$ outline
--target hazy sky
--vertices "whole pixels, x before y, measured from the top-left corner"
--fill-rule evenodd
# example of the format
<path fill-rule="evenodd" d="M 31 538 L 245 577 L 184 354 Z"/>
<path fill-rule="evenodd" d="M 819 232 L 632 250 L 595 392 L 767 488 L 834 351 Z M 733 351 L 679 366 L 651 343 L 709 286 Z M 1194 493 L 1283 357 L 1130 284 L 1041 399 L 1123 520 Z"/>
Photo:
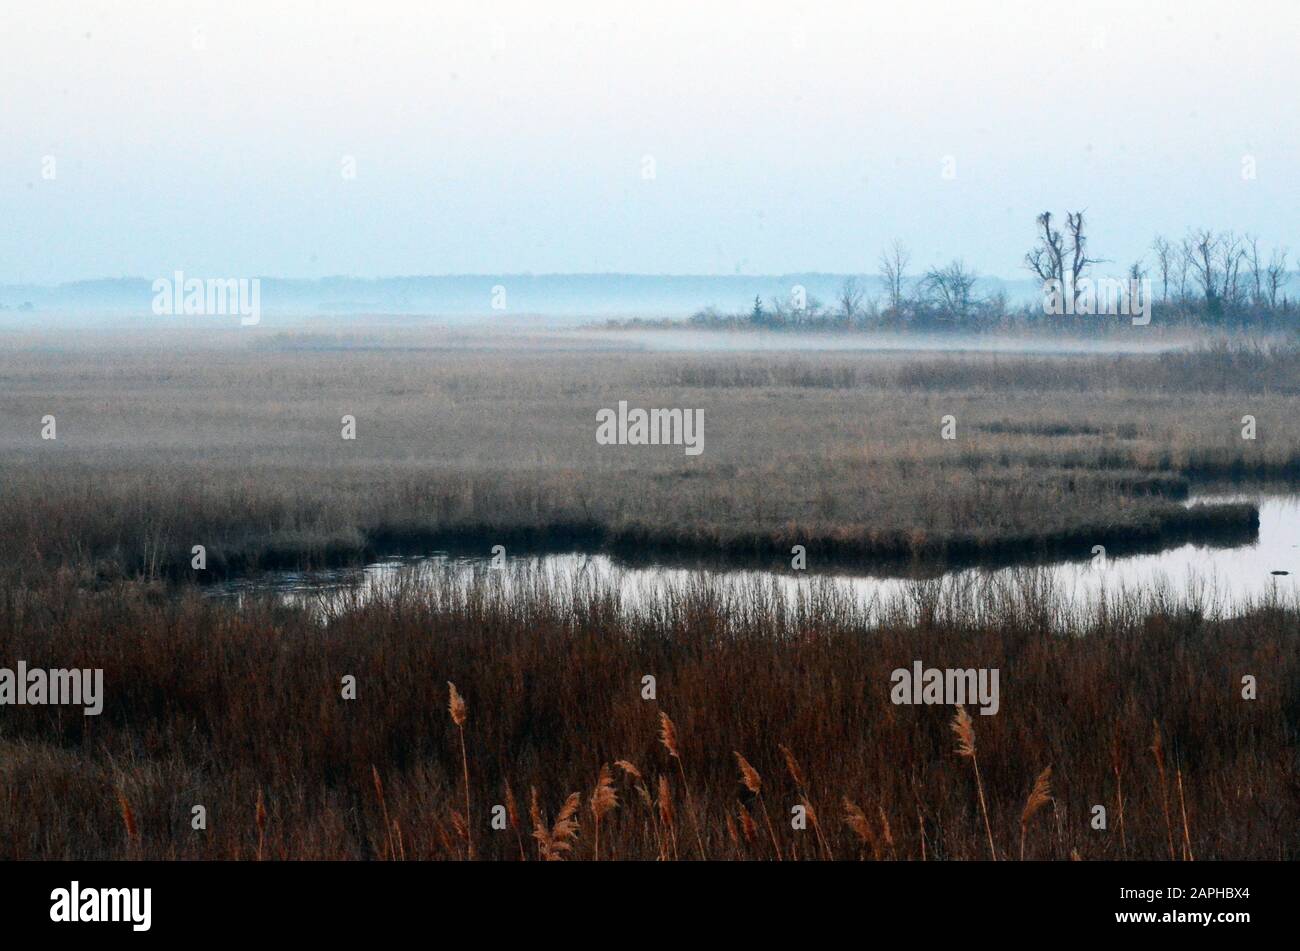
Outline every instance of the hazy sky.
<path fill-rule="evenodd" d="M 1190 224 L 1232 227 L 1300 248 L 1300 2 L 1142 2 L 639 3 L 351 2 L 78 3 L 4 0 L 0 26 L 0 282 L 46 282 L 127 275 L 292 276 L 531 272 L 756 273 L 875 270 L 880 249 L 896 236 L 911 246 L 918 267 L 960 256 L 982 273 L 1017 278 L 1038 210 L 1089 209 L 1095 253 L 1128 264 L 1159 230 L 1180 236 Z M 1247 155 L 1256 177 L 1242 177 Z"/>

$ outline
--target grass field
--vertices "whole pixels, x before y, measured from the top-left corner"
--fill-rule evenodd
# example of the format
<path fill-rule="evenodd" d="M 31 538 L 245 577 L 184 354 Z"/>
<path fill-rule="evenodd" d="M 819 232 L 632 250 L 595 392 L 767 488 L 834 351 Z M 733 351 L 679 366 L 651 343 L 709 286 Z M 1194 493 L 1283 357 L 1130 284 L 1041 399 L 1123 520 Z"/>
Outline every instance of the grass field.
<path fill-rule="evenodd" d="M 379 346 L 327 349 L 317 340 L 269 335 L 223 347 L 203 337 L 180 335 L 157 344 L 112 349 L 17 345 L 0 350 L 0 533 L 22 567 L 61 565 L 104 577 L 188 575 L 193 545 L 207 546 L 210 578 L 230 570 L 349 561 L 394 549 L 450 543 L 519 548 L 580 544 L 620 550 L 787 558 L 791 544 L 804 543 L 814 559 L 867 563 L 1086 553 L 1092 545 L 1158 544 L 1162 536 L 1249 530 L 1251 511 L 1189 511 L 1179 504 L 1191 477 L 1300 474 L 1300 354 L 1245 345 L 1141 356 L 651 354 L 579 342 L 506 351 L 478 343 L 385 337 Z M 594 414 L 621 401 L 637 406 L 703 409 L 705 450 L 693 458 L 674 446 L 597 446 Z M 355 416 L 357 439 L 341 439 L 342 416 Z M 57 440 L 39 438 L 46 414 L 57 420 Z M 1257 439 L 1241 438 L 1245 415 L 1256 419 Z M 955 439 L 940 438 L 943 417 L 954 417 Z"/>
<path fill-rule="evenodd" d="M 802 542 L 816 561 L 905 565 L 914 559 L 1057 554 L 1251 530 L 1251 506 L 1183 507 L 1199 478 L 1295 475 L 1300 467 L 1300 354 L 1241 343 L 1159 355 L 651 354 L 575 336 L 508 351 L 497 341 L 403 334 L 370 342 L 270 335 L 217 342 L 194 334 L 107 347 L 11 338 L 0 351 L 0 637 L 4 664 L 104 668 L 107 700 L 101 717 L 62 707 L 7 707 L 0 722 L 0 858 L 618 858 L 1131 859 L 1294 858 L 1300 835 L 1300 605 L 1265 602 L 1230 620 L 1154 591 L 1129 593 L 1060 634 L 1058 596 L 1029 574 L 972 592 L 929 581 L 872 618 L 828 589 L 793 607 L 766 587 L 718 588 L 703 577 L 628 612 L 613 593 L 522 577 L 527 595 L 506 599 L 488 578 L 467 586 L 434 579 L 332 611 L 208 598 L 192 583 L 241 569 L 357 560 L 399 546 L 605 547 L 630 554 L 777 557 Z M 964 722 L 952 707 L 891 704 L 890 672 L 919 660 L 928 666 L 1001 670 L 1001 710 Z M 595 444 L 595 412 L 618 404 L 704 409 L 705 451 Z M 208 547 L 208 570 L 189 569 L 194 544 Z M 357 439 L 340 439 L 343 415 L 356 416 Z M 40 439 L 44 415 L 56 417 L 57 439 Z M 1242 699 L 1245 675 L 1258 678 L 1258 699 Z M 1257 439 L 1242 439 L 1244 415 L 1255 417 Z"/>
<path fill-rule="evenodd" d="M 699 583 L 673 593 L 630 620 L 603 594 L 535 585 L 528 599 L 503 602 L 488 585 L 466 588 L 432 582 L 342 612 L 324 628 L 302 609 L 149 596 L 134 584 L 89 593 L 64 582 L 33 592 L 4 588 L 0 608 L 7 652 L 52 666 L 104 666 L 108 700 L 99 718 L 54 707 L 10 707 L 0 733 L 0 856 L 7 858 L 467 858 L 683 858 L 793 858 L 1000 859 L 1020 856 L 1022 815 L 1036 778 L 1051 766 L 1049 798 L 1025 824 L 1026 858 L 1294 858 L 1299 829 L 1296 738 L 1300 723 L 1300 615 L 1295 606 L 1263 606 L 1239 620 L 1210 621 L 1182 604 L 1136 599 L 1060 637 L 1047 626 L 1053 596 L 1024 583 L 976 592 L 996 620 L 974 621 L 944 607 L 955 593 L 921 586 L 878 626 L 869 628 L 851 605 L 828 595 L 791 614 L 760 588 L 738 594 Z M 997 716 L 972 715 L 980 785 L 952 730 L 953 707 L 893 705 L 889 673 L 918 659 L 931 666 L 1000 668 L 1002 699 Z M 603 765 L 618 805 L 597 823 L 591 803 Z M 448 711 L 450 680 L 467 705 L 463 736 Z M 736 751 L 758 772 L 757 795 L 742 783 Z M 672 719 L 677 757 L 661 742 L 662 713 Z M 1258 700 L 1241 699 L 1241 676 L 1258 677 Z M 206 807 L 207 829 L 192 829 L 193 805 Z M 656 677 L 656 699 L 643 699 L 643 676 Z M 356 677 L 356 700 L 343 699 L 343 677 Z M 809 807 L 804 830 L 791 826 L 798 805 Z M 1106 808 L 1106 831 L 1091 827 L 1098 804 Z M 490 826 L 494 805 L 504 807 L 505 829 Z M 566 801 L 574 827 L 559 821 Z"/>

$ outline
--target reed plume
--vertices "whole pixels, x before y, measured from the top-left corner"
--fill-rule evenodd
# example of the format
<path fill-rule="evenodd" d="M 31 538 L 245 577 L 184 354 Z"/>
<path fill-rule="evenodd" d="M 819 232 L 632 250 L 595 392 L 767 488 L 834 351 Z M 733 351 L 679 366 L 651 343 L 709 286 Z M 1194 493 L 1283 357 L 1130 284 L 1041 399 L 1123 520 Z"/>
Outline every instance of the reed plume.
<path fill-rule="evenodd" d="M 675 817 L 669 784 L 665 775 L 661 774 L 658 779 L 657 802 L 660 821 L 667 831 L 672 848 L 674 860 L 678 858 L 677 840 L 675 828 Z M 661 846 L 661 859 L 667 858 L 665 849 Z"/>
<path fill-rule="evenodd" d="M 660 724 L 659 739 L 672 758 L 680 758 L 677 731 L 673 722 L 666 712 L 660 711 Z"/>
<path fill-rule="evenodd" d="M 465 807 L 465 834 L 467 857 L 472 860 L 475 856 L 472 832 L 472 816 L 471 812 L 465 731 L 465 725 L 467 718 L 467 705 L 453 683 L 448 681 L 449 695 L 448 708 L 451 719 L 459 731 L 462 757 L 462 767 Z"/>
<path fill-rule="evenodd" d="M 557 815 L 555 822 L 548 827 L 541 814 L 535 786 L 532 791 L 532 800 L 531 811 L 534 824 L 534 837 L 538 844 L 540 856 L 547 861 L 562 861 L 565 853 L 570 852 L 578 835 L 579 827 L 576 817 L 581 804 L 581 795 L 575 791 L 568 797 Z"/>
<path fill-rule="evenodd" d="M 639 797 L 650 815 L 653 833 L 655 837 L 656 851 L 662 858 L 663 852 L 663 846 L 659 822 L 653 800 L 643 776 L 639 769 L 628 760 L 617 760 L 614 765 L 622 771 L 626 779 L 631 782 Z"/>
<path fill-rule="evenodd" d="M 844 821 L 857 836 L 861 845 L 869 846 L 875 859 L 879 860 L 881 856 L 878 841 L 870 822 L 864 811 L 854 802 L 844 796 L 843 801 Z"/>
<path fill-rule="evenodd" d="M 726 813 L 724 817 L 728 834 L 728 837 L 734 851 L 739 853 L 740 843 L 739 833 L 735 822 L 730 813 Z"/>
<path fill-rule="evenodd" d="M 761 777 L 757 771 L 739 751 L 733 751 L 739 767 L 741 783 L 755 796 L 763 814 L 778 862 L 783 859 L 781 848 L 775 834 L 768 810 L 763 799 Z"/>
<path fill-rule="evenodd" d="M 1050 782 L 1052 769 L 1049 765 L 1038 776 L 1025 803 L 1020 822 L 1020 860 L 1024 860 L 1027 830 L 1030 821 L 1039 810 L 1051 800 Z"/>
<path fill-rule="evenodd" d="M 825 858 L 829 860 L 833 858 L 830 848 L 821 828 L 816 811 L 813 807 L 808 793 L 805 775 L 791 750 L 782 743 L 778 745 L 786 764 L 787 770 L 794 781 L 801 796 L 802 802 L 813 823 L 814 831 Z"/>
<path fill-rule="evenodd" d="M 741 824 L 741 830 L 744 838 L 747 843 L 752 844 L 755 840 L 757 836 L 757 827 L 751 815 L 745 807 L 743 803 L 738 804 L 738 814 Z"/>
<path fill-rule="evenodd" d="M 795 783 L 802 790 L 807 786 L 803 772 L 793 754 L 789 748 L 783 744 L 778 744 L 778 748 L 782 754 L 786 764 L 787 769 Z"/>
<path fill-rule="evenodd" d="M 959 756 L 970 759 L 972 763 L 976 780 L 978 796 L 992 858 L 996 862 L 997 856 L 991 831 L 991 827 L 979 769 L 972 721 L 964 706 L 959 704 L 951 726 L 958 739 L 957 752 Z"/>
<path fill-rule="evenodd" d="M 612 773 L 608 765 L 602 765 L 598 777 L 597 783 L 590 797 L 589 804 L 594 820 L 594 844 L 593 853 L 595 860 L 599 860 L 600 825 L 602 817 L 618 806 L 617 795 L 613 787 Z"/>
<path fill-rule="evenodd" d="M 661 742 L 670 755 L 677 763 L 683 786 L 683 792 L 687 811 L 691 818 L 700 853 L 702 859 L 708 859 L 704 845 L 698 819 L 693 806 L 679 750 L 678 737 L 675 725 L 665 712 L 660 711 L 660 730 L 659 737 Z"/>

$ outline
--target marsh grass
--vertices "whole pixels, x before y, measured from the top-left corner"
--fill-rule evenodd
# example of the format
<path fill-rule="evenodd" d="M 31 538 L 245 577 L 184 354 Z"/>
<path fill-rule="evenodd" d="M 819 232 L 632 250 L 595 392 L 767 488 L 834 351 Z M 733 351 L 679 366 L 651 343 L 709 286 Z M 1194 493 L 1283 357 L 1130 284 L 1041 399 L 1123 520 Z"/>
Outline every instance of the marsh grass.
<path fill-rule="evenodd" d="M 973 586 L 917 582 L 900 598 L 866 608 L 822 585 L 791 601 L 774 586 L 726 587 L 704 575 L 631 606 L 591 582 L 513 570 L 509 583 L 426 575 L 314 608 L 255 597 L 238 604 L 203 597 L 194 582 L 261 568 L 349 563 L 395 548 L 456 540 L 485 554 L 491 545 L 601 547 L 624 553 L 776 557 L 803 543 L 812 558 L 911 563 L 921 557 L 985 561 L 1253 531 L 1253 507 L 1178 505 L 1200 475 L 1300 474 L 1300 355 L 1240 341 L 1178 353 L 1087 357 L 647 354 L 597 351 L 294 350 L 255 336 L 251 345 L 184 340 L 103 350 L 37 345 L 0 350 L 0 655 L 45 667 L 103 667 L 107 694 L 102 717 L 56 707 L 7 707 L 0 722 L 0 858 L 440 859 L 971 858 L 1297 858 L 1300 608 L 1268 599 L 1229 619 L 1161 590 L 1130 590 L 1081 616 L 1033 572 Z M 889 673 L 920 658 L 930 667 L 998 667 L 1005 692 L 998 716 L 965 718 L 970 755 L 952 749 L 952 708 L 889 704 Z M 595 445 L 594 412 L 619 401 L 705 409 L 706 455 Z M 1041 765 L 1050 762 L 1053 836 L 1033 836 L 1046 785 Z M 1091 830 L 1088 812 L 1099 803 L 1115 816 L 1114 832 Z M 58 415 L 59 440 L 38 440 L 42 414 Z M 340 440 L 340 414 L 358 417 L 358 440 Z M 958 440 L 939 439 L 940 417 L 958 417 Z M 1261 679 L 1258 700 L 1240 698 L 1244 674 Z M 1256 416 L 1260 438 L 1240 439 L 1242 415 Z M 208 568 L 190 569 L 193 545 L 207 547 Z M 190 828 L 192 806 L 206 806 L 208 829 Z M 641 699 L 644 675 L 657 677 L 657 700 Z M 792 828 L 793 806 L 804 805 L 811 828 Z M 356 677 L 356 700 L 341 698 L 342 677 Z"/>
<path fill-rule="evenodd" d="M 825 590 L 791 606 L 750 592 L 741 611 L 734 595 L 704 582 L 627 610 L 614 594 L 540 578 L 518 579 L 527 596 L 501 597 L 487 579 L 460 585 L 430 577 L 337 612 L 328 618 L 266 598 L 236 606 L 190 593 L 157 599 L 137 582 L 89 592 L 66 578 L 40 588 L 5 586 L 0 593 L 4 654 L 44 666 L 105 668 L 106 705 L 97 719 L 55 707 L 7 707 L 0 742 L 0 851 L 4 858 L 464 858 L 490 859 L 822 858 L 975 859 L 1018 854 L 1032 838 L 1035 763 L 1050 762 L 1056 833 L 1033 841 L 1033 858 L 1294 858 L 1300 823 L 1295 794 L 1300 696 L 1300 609 L 1263 601 L 1238 618 L 1220 619 L 1162 596 L 1130 593 L 1123 609 L 1097 610 L 1063 634 L 1044 620 L 1060 614 L 1043 588 L 1002 582 L 975 593 L 920 589 L 871 616 Z M 969 718 L 978 736 L 978 766 L 952 748 L 952 707 L 894 706 L 888 700 L 890 672 L 919 658 L 932 667 L 998 667 L 1004 690 L 999 714 Z M 793 805 L 845 801 L 846 822 L 811 813 L 806 831 L 791 828 Z M 532 851 L 524 851 L 512 788 L 530 788 Z M 611 807 L 613 760 L 637 809 Z M 473 717 L 448 716 L 448 680 L 473 704 Z M 1090 829 L 1090 810 L 1100 803 L 1114 816 L 1109 833 Z M 503 802 L 517 817 L 499 831 L 486 818 Z M 1260 677 L 1259 700 L 1241 700 L 1240 676 Z M 646 672 L 658 679 L 658 701 L 642 700 L 640 682 Z M 189 827 L 194 803 L 208 808 L 208 830 Z M 357 700 L 341 699 L 340 678 L 357 676 Z M 690 849 L 680 849 L 679 803 L 686 809 Z M 121 790 L 131 791 L 126 835 Z M 1183 848 L 1172 849 L 1176 820 Z"/>
<path fill-rule="evenodd" d="M 92 353 L 66 345 L 0 350 L 0 572 L 75 570 L 91 585 L 132 577 L 204 581 L 260 569 L 347 564 L 398 552 L 457 546 L 480 553 L 499 543 L 514 551 L 606 549 L 623 557 L 786 558 L 798 543 L 816 560 L 884 566 L 1087 554 L 1096 543 L 1114 552 L 1251 532 L 1250 510 L 1190 511 L 1179 505 L 1196 477 L 1300 476 L 1300 358 L 1296 350 L 1237 342 L 1175 353 L 1085 356 L 814 354 L 807 355 L 506 352 L 407 349 L 307 352 L 211 345 L 195 336 L 163 349 L 122 346 Z M 644 406 L 700 407 L 705 413 L 706 452 L 692 459 L 675 447 L 600 447 L 594 440 L 594 413 L 622 399 Z M 59 418 L 59 440 L 41 441 L 36 423 L 47 412 Z M 948 413 L 959 420 L 955 441 L 939 439 L 939 420 Z M 340 439 L 342 413 L 358 417 L 358 439 Z M 1259 438 L 1241 439 L 1241 417 L 1256 416 Z M 206 546 L 207 568 L 190 567 L 195 544 Z"/>

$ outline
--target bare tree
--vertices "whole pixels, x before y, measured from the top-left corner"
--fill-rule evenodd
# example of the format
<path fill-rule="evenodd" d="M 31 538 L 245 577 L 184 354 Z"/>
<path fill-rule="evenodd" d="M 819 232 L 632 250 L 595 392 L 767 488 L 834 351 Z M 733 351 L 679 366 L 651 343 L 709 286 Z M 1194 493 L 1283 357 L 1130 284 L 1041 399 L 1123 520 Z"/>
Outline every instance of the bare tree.
<path fill-rule="evenodd" d="M 853 276 L 845 277 L 839 292 L 838 301 L 841 314 L 846 322 L 852 322 L 861 310 L 864 297 L 864 293 L 857 278 Z"/>
<path fill-rule="evenodd" d="M 1250 265 L 1251 291 L 1251 301 L 1254 306 L 1262 306 L 1264 298 L 1264 291 L 1263 284 L 1264 278 L 1260 254 L 1258 236 L 1247 234 L 1243 241 L 1243 260 Z"/>
<path fill-rule="evenodd" d="M 1207 307 L 1214 309 L 1218 308 L 1221 291 L 1221 276 L 1218 269 L 1218 239 L 1209 229 L 1198 229 L 1191 232 L 1183 241 L 1183 254 L 1194 281 L 1199 285 Z"/>
<path fill-rule="evenodd" d="M 1175 254 L 1175 249 L 1170 241 L 1158 234 L 1152 242 L 1151 249 L 1155 253 L 1156 268 L 1160 276 L 1162 287 L 1162 299 L 1167 302 L 1169 297 L 1170 278 L 1173 273 Z"/>
<path fill-rule="evenodd" d="M 1070 260 L 1071 286 L 1077 288 L 1080 277 L 1091 264 L 1100 263 L 1102 259 L 1093 259 L 1087 256 L 1086 249 L 1086 240 L 1084 224 L 1084 211 L 1072 213 L 1067 213 L 1067 230 L 1069 234 L 1070 246 Z"/>
<path fill-rule="evenodd" d="M 1067 287 L 1072 295 L 1072 303 L 1077 303 L 1080 292 L 1079 282 L 1090 265 L 1102 262 L 1088 257 L 1084 212 L 1067 212 L 1065 235 L 1052 225 L 1052 212 L 1046 210 L 1036 218 L 1040 231 L 1038 242 L 1026 255 L 1025 264 L 1045 284 L 1050 281 L 1056 281 L 1064 294 Z"/>
<path fill-rule="evenodd" d="M 765 313 L 770 316 L 772 322 L 778 325 L 797 325 L 804 316 L 800 309 L 796 308 L 793 302 L 780 295 L 773 295 L 769 299 Z"/>
<path fill-rule="evenodd" d="M 1064 240 L 1059 230 L 1052 228 L 1052 215 L 1050 211 L 1045 211 L 1038 216 L 1036 220 L 1042 232 L 1037 244 L 1026 254 L 1025 260 L 1026 266 L 1038 276 L 1042 282 L 1057 281 L 1064 282 Z"/>
<path fill-rule="evenodd" d="M 1188 298 L 1188 292 L 1190 272 L 1190 259 L 1180 250 L 1176 256 L 1178 299 L 1180 303 L 1185 303 Z"/>
<path fill-rule="evenodd" d="M 896 315 L 902 312 L 905 304 L 905 289 L 906 271 L 911 259 L 910 253 L 900 241 L 895 240 L 889 249 L 881 255 L 879 265 L 882 278 L 885 284 L 890 310 Z"/>
<path fill-rule="evenodd" d="M 1242 303 L 1245 295 L 1244 287 L 1241 280 L 1241 266 L 1246 257 L 1241 240 L 1231 230 L 1221 235 L 1221 257 L 1224 276 L 1223 299 L 1228 306 L 1237 306 Z"/>
<path fill-rule="evenodd" d="M 975 305 L 974 287 L 978 278 L 975 272 L 968 270 L 961 260 L 954 260 L 944 268 L 932 268 L 927 271 L 922 283 L 927 302 L 945 318 L 960 320 L 969 317 Z"/>
<path fill-rule="evenodd" d="M 1248 256 L 1240 238 L 1231 231 L 1216 234 L 1208 228 L 1192 230 L 1182 242 L 1182 254 L 1192 278 L 1200 288 L 1208 312 L 1219 315 L 1225 307 L 1231 308 L 1242 304 L 1241 264 Z"/>
<path fill-rule="evenodd" d="M 1279 293 L 1287 278 L 1287 262 L 1288 252 L 1285 246 L 1273 249 L 1264 273 L 1264 286 L 1268 307 L 1272 310 L 1277 310 L 1279 303 Z"/>

